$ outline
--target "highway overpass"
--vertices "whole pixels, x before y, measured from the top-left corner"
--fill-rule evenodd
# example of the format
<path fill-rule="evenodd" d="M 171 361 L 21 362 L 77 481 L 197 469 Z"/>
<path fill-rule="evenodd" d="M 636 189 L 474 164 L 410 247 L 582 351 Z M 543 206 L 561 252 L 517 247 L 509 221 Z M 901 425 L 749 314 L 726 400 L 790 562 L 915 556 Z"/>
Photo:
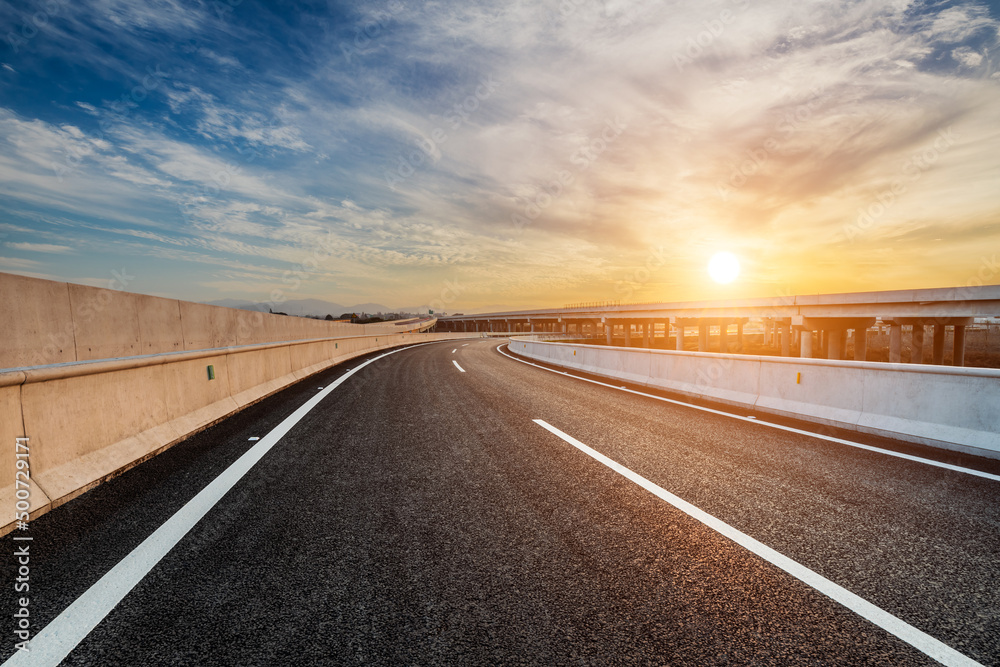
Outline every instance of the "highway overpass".
<path fill-rule="evenodd" d="M 912 346 L 921 352 L 910 356 L 917 363 L 922 363 L 925 331 L 931 332 L 931 363 L 943 363 L 947 328 L 953 330 L 953 364 L 964 366 L 966 328 L 978 317 L 1000 316 L 1000 285 L 985 286 L 817 295 L 790 295 L 772 298 L 720 301 L 631 304 L 601 302 L 558 308 L 440 317 L 435 330 L 456 332 L 507 331 L 519 333 L 556 332 L 605 337 L 607 344 L 650 346 L 652 336 L 673 337 L 675 349 L 682 350 L 689 331 L 694 330 L 700 351 L 733 351 L 741 349 L 744 325 L 751 320 L 762 323 L 784 357 L 790 355 L 794 346 L 803 358 L 844 359 L 846 336 L 853 337 L 855 360 L 865 360 L 867 336 L 860 334 L 877 325 L 889 328 L 890 341 L 889 362 L 901 362 L 904 326 L 912 330 Z M 709 350 L 709 334 L 717 331 L 719 348 Z M 735 334 L 735 348 L 730 348 L 730 334 Z"/>

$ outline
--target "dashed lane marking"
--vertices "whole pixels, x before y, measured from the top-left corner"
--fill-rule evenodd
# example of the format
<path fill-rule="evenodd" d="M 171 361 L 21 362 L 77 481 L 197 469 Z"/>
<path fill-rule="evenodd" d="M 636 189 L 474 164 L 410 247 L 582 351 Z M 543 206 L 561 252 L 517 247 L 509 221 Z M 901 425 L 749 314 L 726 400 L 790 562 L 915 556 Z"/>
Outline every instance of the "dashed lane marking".
<path fill-rule="evenodd" d="M 325 398 L 354 374 L 375 361 L 404 350 L 437 342 L 432 341 L 390 351 L 363 363 L 338 378 L 324 390 L 311 398 L 267 434 L 209 484 L 29 641 L 27 651 L 19 650 L 4 663 L 2 667 L 56 667 L 196 524 L 306 415 Z"/>
<path fill-rule="evenodd" d="M 754 416 L 744 416 L 655 395 L 570 374 L 517 358 L 502 351 L 500 345 L 496 349 L 500 354 L 518 362 L 558 374 L 567 375 L 572 378 L 593 384 L 661 401 L 746 422 L 807 436 L 852 447 L 945 469 L 1000 482 L 1000 475 L 993 474 L 924 458 L 860 443 L 758 419 Z"/>

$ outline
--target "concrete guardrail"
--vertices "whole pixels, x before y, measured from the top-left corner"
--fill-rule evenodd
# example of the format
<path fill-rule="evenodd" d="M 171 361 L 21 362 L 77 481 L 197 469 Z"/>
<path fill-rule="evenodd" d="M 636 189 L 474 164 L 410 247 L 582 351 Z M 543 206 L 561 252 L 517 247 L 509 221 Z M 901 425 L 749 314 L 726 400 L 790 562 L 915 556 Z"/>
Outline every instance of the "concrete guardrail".
<path fill-rule="evenodd" d="M 706 399 L 743 408 L 993 458 L 1000 458 L 1000 370 L 975 368 L 757 356 L 642 349 L 562 343 L 519 337 L 510 338 L 510 351 L 538 361 L 683 395 Z"/>
<path fill-rule="evenodd" d="M 32 519 L 76 497 L 100 483 L 144 461 L 185 438 L 303 378 L 360 355 L 419 342 L 470 338 L 480 334 L 442 333 L 401 333 L 279 342 L 0 370 L 0 475 L 9 485 L 0 488 L 0 507 L 4 508 L 1 535 L 13 530 L 15 502 L 29 492 Z M 30 449 L 30 488 L 18 495 L 15 483 L 17 438 L 27 436 Z"/>

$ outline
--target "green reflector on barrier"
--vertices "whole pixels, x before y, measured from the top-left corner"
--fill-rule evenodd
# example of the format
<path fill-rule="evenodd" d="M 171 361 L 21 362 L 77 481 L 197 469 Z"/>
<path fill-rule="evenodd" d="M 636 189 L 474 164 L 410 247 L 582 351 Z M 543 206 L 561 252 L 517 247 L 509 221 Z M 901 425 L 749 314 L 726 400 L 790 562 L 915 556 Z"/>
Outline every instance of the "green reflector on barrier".
<path fill-rule="evenodd" d="M 215 378 L 215 374 L 214 365 L 208 365 L 207 368 L 208 379 L 210 380 L 214 380 Z"/>

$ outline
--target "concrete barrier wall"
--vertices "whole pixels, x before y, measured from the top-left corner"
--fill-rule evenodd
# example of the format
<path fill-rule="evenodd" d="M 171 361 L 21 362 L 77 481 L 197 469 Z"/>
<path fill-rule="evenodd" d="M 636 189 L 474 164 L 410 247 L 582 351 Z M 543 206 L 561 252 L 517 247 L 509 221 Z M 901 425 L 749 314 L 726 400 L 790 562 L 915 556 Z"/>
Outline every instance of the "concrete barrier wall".
<path fill-rule="evenodd" d="M 469 334 L 394 333 L 378 335 L 242 346 L 30 368 L 0 373 L 0 472 L 7 483 L 14 479 L 16 437 L 30 435 L 32 517 L 70 500 L 107 479 L 147 459 L 175 443 L 241 409 L 313 373 L 369 352 L 420 342 L 469 338 Z M 0 489 L 4 520 L 1 534 L 13 530 L 15 487 L 11 484 Z M 213 366 L 215 378 L 209 380 L 208 365 Z"/>
<path fill-rule="evenodd" d="M 430 327 L 427 321 L 399 327 L 395 322 L 361 325 L 240 310 L 125 292 L 0 273 L 0 300 L 5 314 L 0 323 L 0 370 L 51 364 L 284 341 L 422 330 Z"/>
<path fill-rule="evenodd" d="M 760 380 L 760 391 L 754 407 L 763 411 L 842 427 L 855 428 L 864 409 L 864 393 L 865 367 L 854 362 L 840 363 L 804 364 L 784 361 L 780 362 L 773 361 L 761 363 Z"/>
<path fill-rule="evenodd" d="M 30 453 L 32 517 L 64 502 L 210 424 L 302 378 L 360 354 L 419 341 L 466 337 L 462 334 L 416 334 L 433 326 L 434 319 L 361 325 L 247 311 L 0 273 L 0 434 L 0 503 L 3 507 L 0 534 L 11 530 L 16 498 L 16 439 L 28 433 Z M 209 381 L 207 367 L 214 367 L 215 379 Z"/>
<path fill-rule="evenodd" d="M 510 350 L 532 359 L 601 376 L 759 411 L 1000 459 L 1000 370 L 989 369 L 700 353 L 582 345 L 512 337 Z"/>
<path fill-rule="evenodd" d="M 708 398 L 717 402 L 739 406 L 752 405 L 759 392 L 760 380 L 760 362 L 758 358 L 732 355 L 710 360 L 707 356 L 671 355 L 651 354 L 650 374 L 645 384 L 649 386 L 677 393 Z"/>

